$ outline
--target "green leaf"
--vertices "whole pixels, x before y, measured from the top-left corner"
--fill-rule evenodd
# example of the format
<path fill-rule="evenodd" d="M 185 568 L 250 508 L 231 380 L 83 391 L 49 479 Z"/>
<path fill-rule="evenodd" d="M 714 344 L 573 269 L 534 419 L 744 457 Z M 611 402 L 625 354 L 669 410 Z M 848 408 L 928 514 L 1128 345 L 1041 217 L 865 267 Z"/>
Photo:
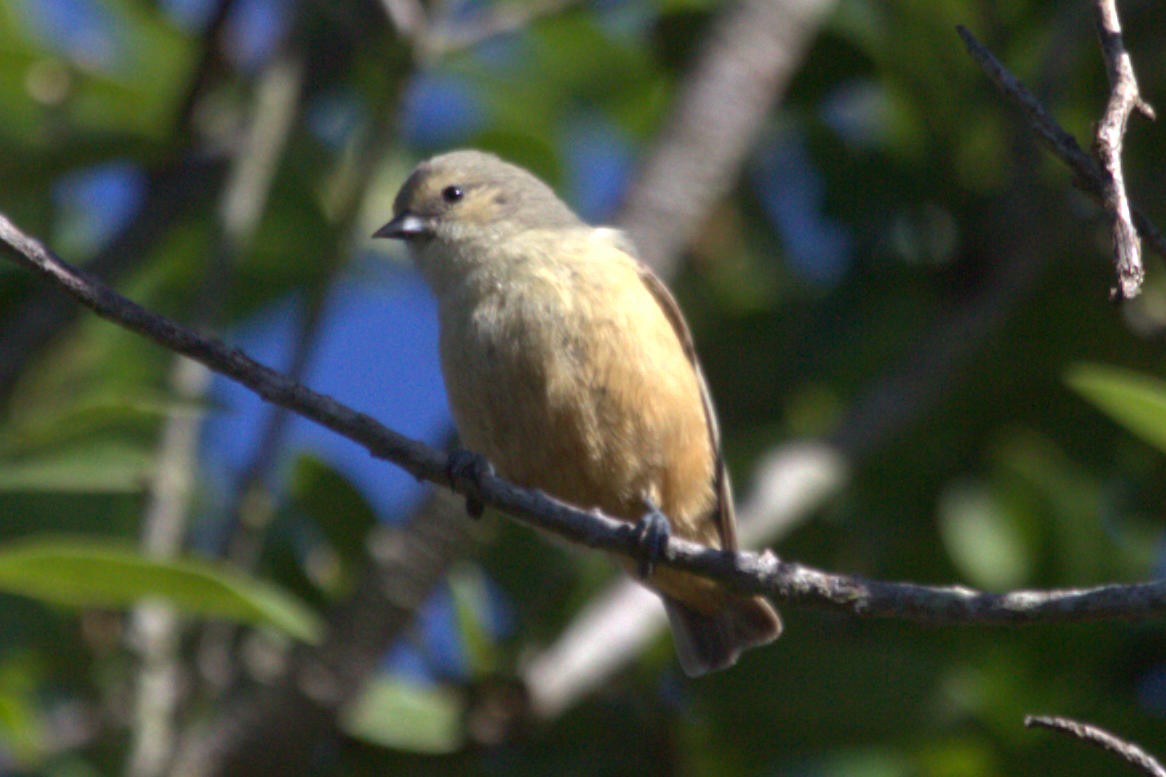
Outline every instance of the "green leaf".
<path fill-rule="evenodd" d="M 995 590 L 1004 590 L 1025 582 L 1030 574 L 1028 549 L 1016 518 L 1002 500 L 995 499 L 991 490 L 978 483 L 962 483 L 947 488 L 940 501 L 938 512 L 940 536 L 949 555 L 965 579 L 973 585 Z"/>
<path fill-rule="evenodd" d="M 341 724 L 348 734 L 380 746 L 430 754 L 442 754 L 454 752 L 462 746 L 464 738 L 461 722 L 464 705 L 460 697 L 450 689 L 407 682 L 385 675 L 372 681 L 353 705 L 342 714 Z"/>
<path fill-rule="evenodd" d="M 1066 382 L 1074 390 L 1117 422 L 1161 451 L 1166 452 L 1166 381 L 1125 369 L 1101 365 L 1081 364 L 1073 367 L 1066 374 Z"/>
<path fill-rule="evenodd" d="M 194 559 L 163 560 L 146 558 L 129 546 L 109 540 L 53 537 L 36 539 L 13 544 L 0 552 L 0 590 L 62 605 L 88 607 L 126 607 L 151 596 L 163 599 L 183 612 L 272 627 L 296 639 L 317 642 L 323 628 L 317 616 L 302 603 L 274 587 L 221 566 Z"/>
<path fill-rule="evenodd" d="M 340 473 L 322 459 L 304 454 L 296 459 L 290 483 L 289 490 L 304 510 L 314 521 L 347 567 L 354 568 L 364 559 L 368 534 L 377 522 L 375 511 L 365 497 Z"/>
<path fill-rule="evenodd" d="M 141 490 L 153 473 L 158 422 L 179 414 L 194 417 L 206 411 L 206 404 L 198 401 L 177 401 L 147 390 L 126 390 L 93 384 L 92 376 L 59 368 L 59 376 L 41 376 L 44 382 L 34 388 L 35 399 L 21 401 L 19 416 L 0 428 L 0 491 L 76 493 L 135 493 Z M 80 383 L 83 389 L 65 388 Z"/>
<path fill-rule="evenodd" d="M 0 663 L 0 739 L 20 763 L 30 763 L 44 750 L 48 733 L 44 720 L 39 713 L 37 702 L 38 690 L 46 680 L 43 662 L 39 656 L 30 651 L 11 651 Z"/>
<path fill-rule="evenodd" d="M 0 491 L 108 493 L 130 493 L 140 491 L 151 467 L 150 454 L 139 445 L 123 441 L 109 440 L 87 444 L 73 445 L 47 451 L 39 455 L 0 461 Z"/>

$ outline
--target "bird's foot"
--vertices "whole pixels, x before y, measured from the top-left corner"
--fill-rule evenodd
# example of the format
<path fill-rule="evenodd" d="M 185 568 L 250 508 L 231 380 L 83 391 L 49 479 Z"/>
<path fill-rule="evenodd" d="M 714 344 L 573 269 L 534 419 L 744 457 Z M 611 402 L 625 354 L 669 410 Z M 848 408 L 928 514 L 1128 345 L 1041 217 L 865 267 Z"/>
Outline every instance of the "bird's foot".
<path fill-rule="evenodd" d="M 483 477 L 495 475 L 493 467 L 485 457 L 475 452 L 464 449 L 456 449 L 447 456 L 446 473 L 451 485 L 465 493 L 465 505 L 467 514 L 474 519 L 480 518 L 484 511 L 484 505 L 480 498 L 481 484 Z"/>
<path fill-rule="evenodd" d="M 648 502 L 648 511 L 644 514 L 636 525 L 639 546 L 642 554 L 639 562 L 638 571 L 640 578 L 646 580 L 652 575 L 659 560 L 664 557 L 671 534 L 671 526 L 668 518 L 653 502 Z"/>

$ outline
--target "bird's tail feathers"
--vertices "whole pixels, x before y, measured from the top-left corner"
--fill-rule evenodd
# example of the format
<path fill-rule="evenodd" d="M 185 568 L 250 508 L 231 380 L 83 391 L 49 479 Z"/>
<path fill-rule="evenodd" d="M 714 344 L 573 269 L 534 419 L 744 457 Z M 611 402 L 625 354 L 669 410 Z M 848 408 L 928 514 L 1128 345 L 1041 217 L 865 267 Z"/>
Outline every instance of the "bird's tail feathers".
<path fill-rule="evenodd" d="M 744 650 L 771 642 L 781 634 L 782 623 L 775 609 L 761 597 L 729 597 L 714 613 L 701 612 L 673 598 L 665 596 L 664 601 L 670 623 L 676 650 L 681 665 L 687 676 L 694 677 L 732 666 Z"/>

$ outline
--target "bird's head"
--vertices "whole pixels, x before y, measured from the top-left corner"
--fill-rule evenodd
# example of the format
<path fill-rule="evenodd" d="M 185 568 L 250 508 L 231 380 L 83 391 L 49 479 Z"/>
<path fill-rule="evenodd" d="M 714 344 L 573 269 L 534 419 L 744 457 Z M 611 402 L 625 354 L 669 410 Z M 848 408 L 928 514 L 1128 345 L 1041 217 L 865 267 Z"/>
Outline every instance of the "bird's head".
<path fill-rule="evenodd" d="M 476 241 L 505 239 L 529 229 L 577 228 L 582 223 L 548 186 L 532 174 L 493 155 L 475 150 L 459 150 L 436 156 L 418 165 L 402 186 L 395 199 L 393 219 L 376 232 L 373 236 L 401 239 L 421 250 L 431 241 L 453 244 Z"/>

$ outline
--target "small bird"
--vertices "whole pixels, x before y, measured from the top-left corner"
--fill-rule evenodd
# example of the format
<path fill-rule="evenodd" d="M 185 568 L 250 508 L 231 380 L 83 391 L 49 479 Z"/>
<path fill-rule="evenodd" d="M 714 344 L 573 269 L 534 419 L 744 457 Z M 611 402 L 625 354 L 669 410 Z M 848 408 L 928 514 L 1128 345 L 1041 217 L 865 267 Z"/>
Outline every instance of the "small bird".
<path fill-rule="evenodd" d="M 455 423 L 465 448 L 487 458 L 501 476 L 586 509 L 595 508 L 628 522 L 640 521 L 713 548 L 737 550 L 735 514 L 715 413 L 686 322 L 667 287 L 637 259 L 630 241 L 617 230 L 588 226 L 536 176 L 493 155 L 475 150 L 458 150 L 419 163 L 395 197 L 393 219 L 373 235 L 403 240 L 438 302 L 441 365 Z M 744 649 L 776 640 L 783 628 L 776 612 L 764 598 L 736 594 L 711 581 L 673 569 L 648 567 L 643 582 L 663 597 L 682 669 L 692 677 L 733 665 Z"/>

